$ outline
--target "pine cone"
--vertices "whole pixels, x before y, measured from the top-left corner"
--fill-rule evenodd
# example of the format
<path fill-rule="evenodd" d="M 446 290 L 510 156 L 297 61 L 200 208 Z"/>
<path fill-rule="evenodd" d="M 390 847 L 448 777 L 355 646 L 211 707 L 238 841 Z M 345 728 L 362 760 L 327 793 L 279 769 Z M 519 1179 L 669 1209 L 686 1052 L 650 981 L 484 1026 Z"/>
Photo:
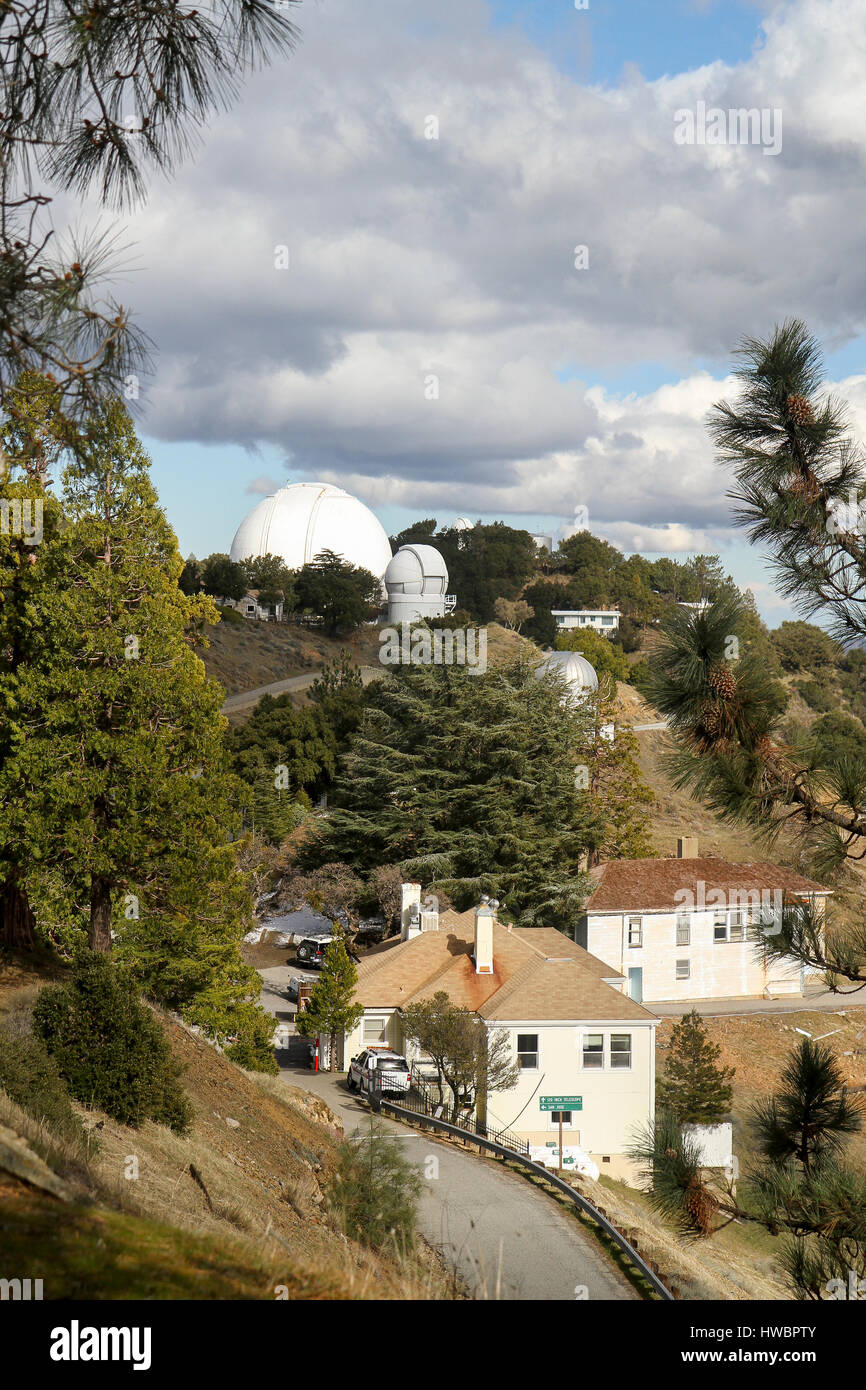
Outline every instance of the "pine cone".
<path fill-rule="evenodd" d="M 732 698 L 736 692 L 736 681 L 729 667 L 724 663 L 713 667 L 708 671 L 707 683 L 710 690 L 719 698 L 725 700 Z"/>
<path fill-rule="evenodd" d="M 821 494 L 821 487 L 816 475 L 810 469 L 804 474 L 797 474 L 788 489 L 791 496 L 800 497 L 809 504 L 816 502 Z"/>
<path fill-rule="evenodd" d="M 805 427 L 812 425 L 815 419 L 813 410 L 807 398 L 797 394 L 787 396 L 786 405 L 789 418 L 798 426 Z"/>
<path fill-rule="evenodd" d="M 698 1176 L 694 1176 L 690 1181 L 685 1193 L 685 1208 L 691 1224 L 703 1235 L 708 1235 L 712 1231 L 718 1204 L 716 1200 Z"/>
<path fill-rule="evenodd" d="M 721 735 L 723 726 L 723 718 L 721 709 L 708 700 L 702 707 L 700 718 L 701 728 L 709 739 L 716 739 Z"/>
<path fill-rule="evenodd" d="M 775 747 L 772 741 L 768 735 L 763 735 L 756 743 L 754 747 L 755 754 L 760 758 L 765 760 L 772 756 L 775 751 Z"/>

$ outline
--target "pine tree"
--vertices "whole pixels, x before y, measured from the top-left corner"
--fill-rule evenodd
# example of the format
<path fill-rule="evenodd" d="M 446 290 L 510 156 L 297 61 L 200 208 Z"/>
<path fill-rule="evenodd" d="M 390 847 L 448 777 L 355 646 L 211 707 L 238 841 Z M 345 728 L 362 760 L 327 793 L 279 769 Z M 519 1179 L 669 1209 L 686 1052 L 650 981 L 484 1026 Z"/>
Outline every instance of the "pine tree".
<path fill-rule="evenodd" d="M 726 592 L 702 614 L 674 613 L 664 626 L 664 640 L 653 659 L 652 700 L 668 720 L 678 744 L 673 767 L 675 781 L 723 818 L 748 826 L 772 843 L 783 827 L 798 834 L 813 876 L 830 879 L 866 850 L 866 756 L 843 756 L 816 737 L 784 731 L 778 687 L 758 647 L 745 638 L 749 617 L 742 603 Z M 733 470 L 737 519 L 771 556 L 780 589 L 806 617 L 821 614 L 828 622 L 831 635 L 844 644 L 861 643 L 866 631 L 866 599 L 862 578 L 866 564 L 862 520 L 866 490 L 866 458 L 849 430 L 843 404 L 824 391 L 820 347 L 801 321 L 789 320 L 764 341 L 747 338 L 740 347 L 742 395 L 736 403 L 718 403 L 710 425 L 721 463 Z M 845 923 L 823 930 L 810 907 L 791 904 L 764 942 L 768 958 L 796 960 L 824 972 L 831 988 L 866 984 L 866 915 L 858 909 Z"/>
<path fill-rule="evenodd" d="M 752 1116 L 762 1151 L 770 1163 L 784 1163 L 794 1158 L 806 1174 L 812 1173 L 823 1158 L 840 1150 L 845 1139 L 861 1129 L 863 1121 L 862 1106 L 848 1097 L 838 1065 L 829 1049 L 805 1037 L 789 1058 L 781 1074 L 782 1088 L 778 1094 L 758 1104 Z"/>
<path fill-rule="evenodd" d="M 715 1124 L 728 1114 L 731 1106 L 733 1069 L 718 1066 L 720 1047 L 709 1038 L 706 1026 L 695 1009 L 674 1025 L 663 1078 L 658 1082 L 657 1107 L 672 1113 L 680 1124 Z"/>
<path fill-rule="evenodd" d="M 338 1036 L 353 1029 L 363 1014 L 363 1006 L 354 1002 L 354 995 L 357 982 L 357 971 L 342 939 L 336 938 L 328 944 L 324 953 L 320 975 L 304 1008 L 297 1014 L 297 1030 L 304 1036 L 327 1035 L 330 1042 L 330 1071 L 337 1071 L 337 1042 Z"/>
<path fill-rule="evenodd" d="M 538 680 L 529 662 L 475 674 L 461 666 L 433 665 L 396 668 L 392 677 L 378 685 L 353 743 L 327 819 L 299 850 L 310 865 L 343 860 L 365 876 L 380 865 L 398 863 L 404 872 L 467 907 L 486 891 L 503 901 L 510 917 L 524 925 L 569 925 L 586 892 L 580 859 L 601 834 L 601 814 L 576 780 L 576 771 L 593 736 L 592 709 L 562 706 L 562 690 L 553 677 Z"/>

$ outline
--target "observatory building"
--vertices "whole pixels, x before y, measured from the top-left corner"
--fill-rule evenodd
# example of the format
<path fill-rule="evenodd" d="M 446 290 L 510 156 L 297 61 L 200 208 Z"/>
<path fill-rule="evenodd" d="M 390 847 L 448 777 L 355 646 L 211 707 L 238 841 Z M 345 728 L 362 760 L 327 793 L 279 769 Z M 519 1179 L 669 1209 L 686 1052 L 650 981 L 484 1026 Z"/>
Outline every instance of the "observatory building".
<path fill-rule="evenodd" d="M 241 523 L 231 544 L 230 557 L 235 562 L 270 553 L 279 556 L 289 569 L 295 570 L 312 561 L 324 550 L 332 551 L 353 565 L 363 567 L 381 580 L 391 558 L 391 547 L 383 527 L 370 509 L 342 489 L 331 484 L 297 483 L 284 486 L 272 496 L 259 502 Z"/>
<path fill-rule="evenodd" d="M 409 544 L 400 548 L 390 561 L 383 576 L 388 598 L 388 622 L 393 625 L 417 619 L 441 617 L 454 610 L 456 599 L 447 593 L 448 573 L 444 559 L 436 549 L 426 544 Z"/>
<path fill-rule="evenodd" d="M 595 670 L 587 659 L 577 651 L 554 651 L 546 653 L 535 674 L 540 679 L 547 671 L 555 671 L 560 673 L 564 679 L 566 686 L 565 700 L 572 703 L 582 698 L 586 693 L 593 694 L 598 688 L 598 678 Z"/>

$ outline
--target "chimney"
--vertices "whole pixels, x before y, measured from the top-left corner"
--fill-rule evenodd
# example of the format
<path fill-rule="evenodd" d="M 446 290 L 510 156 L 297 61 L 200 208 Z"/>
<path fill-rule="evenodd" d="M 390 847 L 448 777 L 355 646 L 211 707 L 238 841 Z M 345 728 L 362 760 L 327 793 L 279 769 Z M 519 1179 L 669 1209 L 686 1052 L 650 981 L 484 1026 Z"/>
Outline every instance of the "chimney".
<path fill-rule="evenodd" d="M 422 932 L 439 931 L 439 910 L 438 899 L 435 895 L 427 893 L 421 906 L 420 917 L 420 928 Z"/>
<path fill-rule="evenodd" d="M 401 940 L 408 940 L 419 934 L 421 930 L 420 902 L 421 894 L 421 885 L 417 883 L 402 883 L 401 888 Z"/>
<path fill-rule="evenodd" d="M 682 859 L 693 859 L 698 857 L 698 841 L 696 837 L 678 837 L 677 842 L 677 858 Z"/>
<path fill-rule="evenodd" d="M 481 901 L 475 911 L 475 970 L 477 974 L 493 974 L 493 925 L 496 919 L 497 900 L 488 898 L 487 895 L 482 895 Z"/>

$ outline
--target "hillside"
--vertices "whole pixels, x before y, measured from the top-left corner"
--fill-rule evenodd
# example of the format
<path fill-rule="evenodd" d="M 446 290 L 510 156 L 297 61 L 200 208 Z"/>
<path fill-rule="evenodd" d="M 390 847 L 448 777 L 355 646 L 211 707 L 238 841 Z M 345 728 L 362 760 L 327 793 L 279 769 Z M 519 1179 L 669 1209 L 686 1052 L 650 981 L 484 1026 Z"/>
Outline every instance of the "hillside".
<path fill-rule="evenodd" d="M 317 629 L 291 624 L 258 622 L 239 617 L 238 621 L 226 620 L 204 630 L 210 646 L 199 653 L 210 676 L 219 680 L 229 696 L 279 680 L 310 673 L 338 657 L 344 647 L 360 665 L 377 664 L 379 647 L 378 627 L 366 625 L 345 639 L 331 639 Z"/>
<path fill-rule="evenodd" d="M 11 1102 L 0 1089 L 0 1219 L 4 1232 L 4 1277 L 43 1278 L 46 1297 L 131 1298 L 274 1299 L 276 1286 L 286 1286 L 289 1298 L 447 1298 L 432 1257 L 422 1255 L 411 1268 L 346 1240 L 326 1211 L 324 1191 L 341 1134 L 340 1123 L 319 1098 L 277 1079 L 246 1073 L 180 1023 L 162 1015 L 173 1053 L 184 1066 L 182 1083 L 195 1112 L 192 1130 L 183 1138 L 150 1121 L 133 1131 L 99 1112 L 77 1107 L 99 1147 L 87 1162 Z M 33 1000 L 40 984 L 65 972 L 55 963 L 1 957 L 0 962 L 0 1019 Z M 48 1162 L 47 1185 L 58 1179 L 61 1198 L 13 1174 L 26 1164 L 39 1179 L 37 1153 Z M 139 1175 L 130 1177 L 135 1159 Z"/>

